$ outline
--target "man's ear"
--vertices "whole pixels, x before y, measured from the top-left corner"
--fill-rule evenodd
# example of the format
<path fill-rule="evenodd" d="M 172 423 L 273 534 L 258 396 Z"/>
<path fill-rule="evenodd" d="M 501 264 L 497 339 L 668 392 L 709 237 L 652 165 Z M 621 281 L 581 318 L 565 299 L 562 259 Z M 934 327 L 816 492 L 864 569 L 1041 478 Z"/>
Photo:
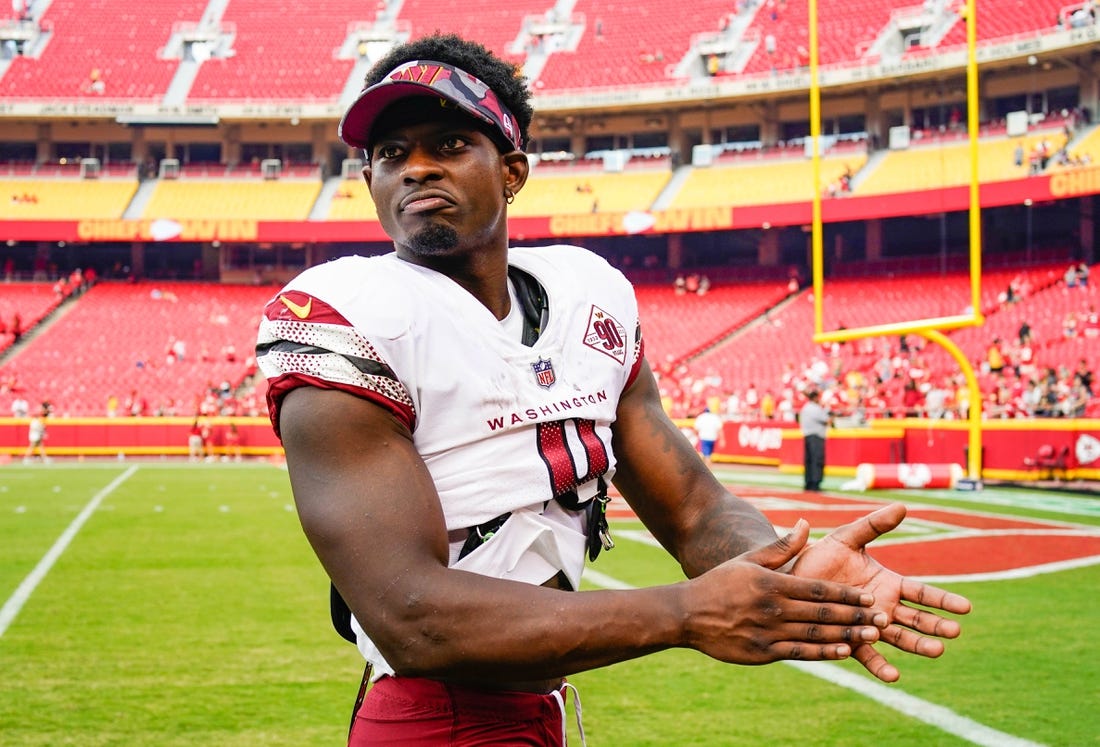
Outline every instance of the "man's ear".
<path fill-rule="evenodd" d="M 501 162 L 505 189 L 513 193 L 518 193 L 523 187 L 530 173 L 530 165 L 526 154 L 517 150 L 502 155 Z"/>
<path fill-rule="evenodd" d="M 367 186 L 369 191 L 371 185 L 372 169 L 371 162 L 368 160 L 366 160 L 361 172 L 364 180 Z"/>

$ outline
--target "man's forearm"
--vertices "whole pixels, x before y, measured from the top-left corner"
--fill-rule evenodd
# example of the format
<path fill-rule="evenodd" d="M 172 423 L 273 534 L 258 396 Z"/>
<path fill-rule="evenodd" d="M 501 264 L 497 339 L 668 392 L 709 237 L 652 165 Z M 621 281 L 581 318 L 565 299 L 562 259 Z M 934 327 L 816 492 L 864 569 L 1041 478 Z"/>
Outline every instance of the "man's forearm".
<path fill-rule="evenodd" d="M 759 510 L 740 498 L 728 494 L 710 501 L 710 507 L 701 513 L 693 524 L 694 528 L 691 535 L 684 538 L 678 558 L 686 576 L 693 578 L 725 561 L 774 541 L 777 535 L 773 526 Z"/>

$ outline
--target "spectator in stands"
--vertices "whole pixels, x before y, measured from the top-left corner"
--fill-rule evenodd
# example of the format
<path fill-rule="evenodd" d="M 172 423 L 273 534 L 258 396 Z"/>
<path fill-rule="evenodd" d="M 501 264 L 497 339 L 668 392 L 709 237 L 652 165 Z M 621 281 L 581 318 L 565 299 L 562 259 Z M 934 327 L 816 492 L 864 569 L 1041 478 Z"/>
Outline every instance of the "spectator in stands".
<path fill-rule="evenodd" d="M 1088 283 L 1090 270 L 1088 264 L 1084 262 L 1082 262 L 1077 265 L 1075 273 L 1077 286 L 1085 290 L 1088 286 Z"/>
<path fill-rule="evenodd" d="M 1005 366 L 1005 358 L 1001 338 L 996 337 L 989 346 L 986 353 L 986 365 L 988 372 L 997 375 L 1001 374 Z"/>
<path fill-rule="evenodd" d="M 348 257 L 307 269 L 271 300 L 260 324 L 257 358 L 271 386 L 271 417 L 285 448 L 290 480 L 304 530 L 347 607 L 334 618 L 370 661 L 348 744 L 420 743 L 491 741 L 561 746 L 567 674 L 688 645 L 729 662 L 854 658 L 886 682 L 899 675 L 870 644 L 880 638 L 914 654 L 940 655 L 938 636 L 956 637 L 958 625 L 935 611 L 968 612 L 969 601 L 883 569 L 863 547 L 902 520 L 905 507 L 896 503 L 806 546 L 808 526 L 802 521 L 781 541 L 764 515 L 723 488 L 661 409 L 656 381 L 642 351 L 636 296 L 622 274 L 581 248 L 530 249 L 509 247 L 507 208 L 530 174 L 524 149 L 531 117 L 528 89 L 513 65 L 455 36 L 428 36 L 394 47 L 375 67 L 340 125 L 343 140 L 368 154 L 364 176 L 395 253 L 377 257 Z M 610 546 L 603 517 L 606 483 L 609 479 L 682 565 L 690 580 L 645 590 L 577 592 L 585 559 Z M 558 392 L 594 393 L 557 415 Z M 585 453 L 575 460 L 565 439 Z"/>
<path fill-rule="evenodd" d="M 1066 398 L 1064 404 L 1064 412 L 1066 417 L 1075 418 L 1081 418 L 1085 417 L 1086 410 L 1091 397 L 1091 393 L 1082 384 L 1075 382 L 1071 384 Z"/>
<path fill-rule="evenodd" d="M 1058 415 L 1057 406 L 1059 397 L 1058 388 L 1058 378 L 1056 370 L 1051 367 L 1046 367 L 1039 381 L 1041 392 L 1038 405 L 1035 410 L 1035 414 L 1040 417 L 1054 417 Z"/>
<path fill-rule="evenodd" d="M 1071 264 L 1066 270 L 1063 275 L 1063 279 L 1064 283 L 1067 288 L 1073 288 L 1077 286 L 1079 281 L 1078 270 L 1078 266 L 1075 264 Z"/>
<path fill-rule="evenodd" d="M 105 83 L 102 76 L 102 73 L 99 68 L 93 68 L 89 74 L 87 89 L 90 92 L 101 96 L 105 91 Z"/>
<path fill-rule="evenodd" d="M 917 383 L 914 379 L 910 378 L 906 380 L 903 391 L 902 402 L 905 417 L 920 417 L 922 409 L 924 397 Z"/>
<path fill-rule="evenodd" d="M 1094 376 L 1086 358 L 1079 358 L 1073 374 L 1073 380 L 1074 384 L 1079 384 L 1084 387 L 1090 395 L 1094 392 L 1093 386 Z"/>
<path fill-rule="evenodd" d="M 1083 335 L 1087 338 L 1094 339 L 1100 336 L 1100 312 L 1097 311 L 1094 304 L 1089 304 L 1086 310 L 1083 314 Z"/>
<path fill-rule="evenodd" d="M 1032 339 L 1032 330 L 1031 326 L 1027 320 L 1022 321 L 1018 330 L 1018 341 L 1020 345 L 1026 345 L 1031 343 Z"/>
<path fill-rule="evenodd" d="M 755 420 L 759 418 L 760 412 L 760 396 L 755 383 L 750 383 L 745 392 L 742 399 L 742 411 L 746 420 Z"/>
<path fill-rule="evenodd" d="M 1021 405 L 1023 413 L 1027 416 L 1032 417 L 1036 416 L 1043 406 L 1044 393 L 1044 389 L 1037 377 L 1031 376 L 1024 381 L 1026 381 L 1021 398 Z"/>
<path fill-rule="evenodd" d="M 799 423 L 804 445 L 804 490 L 811 492 L 820 491 L 826 462 L 825 444 L 827 428 L 833 424 L 833 417 L 820 403 L 820 392 L 815 387 L 806 391 L 806 400 L 799 414 Z"/>
<path fill-rule="evenodd" d="M 775 416 L 777 407 L 777 403 L 773 392 L 768 388 L 761 397 L 760 406 L 760 412 L 762 420 L 772 420 Z"/>
<path fill-rule="evenodd" d="M 1036 373 L 1035 352 L 1032 344 L 1029 342 L 1019 346 L 1015 353 L 1014 361 L 1015 367 L 1015 372 L 1018 377 L 1025 379 L 1032 376 Z"/>
<path fill-rule="evenodd" d="M 1072 311 L 1068 311 L 1063 318 L 1062 327 L 1063 337 L 1067 339 L 1075 338 L 1077 335 L 1078 329 L 1078 321 L 1077 314 Z"/>
<path fill-rule="evenodd" d="M 924 395 L 924 409 L 926 417 L 933 419 L 941 419 L 947 417 L 947 402 L 951 394 L 942 381 L 937 379 L 930 383 L 928 388 Z"/>
<path fill-rule="evenodd" d="M 15 394 L 10 405 L 12 418 L 26 418 L 29 414 L 29 404 L 25 398 L 19 394 Z"/>
<path fill-rule="evenodd" d="M 144 416 L 148 414 L 148 403 L 144 396 L 140 395 L 137 389 L 133 389 L 125 403 L 125 409 L 130 416 L 135 417 Z"/>

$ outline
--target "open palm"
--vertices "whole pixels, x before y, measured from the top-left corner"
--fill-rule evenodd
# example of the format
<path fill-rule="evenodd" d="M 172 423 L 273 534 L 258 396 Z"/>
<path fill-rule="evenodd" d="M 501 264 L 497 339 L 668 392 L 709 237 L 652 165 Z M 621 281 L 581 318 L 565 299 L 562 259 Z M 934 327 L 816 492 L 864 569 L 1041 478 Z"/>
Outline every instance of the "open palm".
<path fill-rule="evenodd" d="M 792 570 L 793 575 L 831 580 L 862 588 L 875 596 L 874 608 L 886 613 L 890 621 L 879 639 L 901 650 L 932 658 L 940 656 L 944 650 L 943 639 L 957 638 L 962 629 L 957 621 L 946 618 L 930 610 L 939 610 L 962 615 L 970 611 L 970 602 L 964 597 L 901 575 L 885 567 L 866 552 L 866 546 L 876 538 L 895 529 L 906 516 L 906 507 L 900 503 L 893 503 L 838 528 L 820 540 L 808 545 L 798 556 Z M 869 643 L 854 645 L 853 657 L 875 676 L 886 682 L 895 682 L 901 674 Z"/>

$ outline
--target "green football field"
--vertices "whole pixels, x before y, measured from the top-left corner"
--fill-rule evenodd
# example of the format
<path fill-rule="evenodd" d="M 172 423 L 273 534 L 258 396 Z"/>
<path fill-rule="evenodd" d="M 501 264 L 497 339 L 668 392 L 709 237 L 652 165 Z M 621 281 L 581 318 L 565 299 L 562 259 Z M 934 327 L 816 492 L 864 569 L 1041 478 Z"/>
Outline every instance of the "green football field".
<path fill-rule="evenodd" d="M 7 747 L 342 745 L 362 667 L 358 652 L 333 632 L 328 621 L 327 582 L 299 528 L 285 469 L 272 463 L 195 464 L 150 462 L 0 466 L 0 717 L 0 745 Z M 922 555 L 938 563 L 934 583 L 969 596 L 976 606 L 942 660 L 930 661 L 895 653 L 903 679 L 883 686 L 849 663 L 781 664 L 750 668 L 722 665 L 692 651 L 670 651 L 570 678 L 582 694 L 587 742 L 594 747 L 646 745 L 1100 745 L 1100 657 L 1094 644 L 1100 612 L 1100 551 L 1089 550 L 1100 541 L 1100 496 L 988 488 L 983 492 L 926 491 L 862 494 L 833 491 L 831 511 L 898 498 L 910 504 L 910 518 L 882 549 L 904 559 L 907 548 L 941 540 Z M 635 521 L 614 521 L 617 548 L 602 555 L 586 576 L 586 585 L 626 588 L 676 581 L 680 571 Z M 719 474 L 782 525 L 793 512 L 814 511 L 792 476 L 718 468 Z M 581 743 L 572 725 L 570 745 Z"/>

